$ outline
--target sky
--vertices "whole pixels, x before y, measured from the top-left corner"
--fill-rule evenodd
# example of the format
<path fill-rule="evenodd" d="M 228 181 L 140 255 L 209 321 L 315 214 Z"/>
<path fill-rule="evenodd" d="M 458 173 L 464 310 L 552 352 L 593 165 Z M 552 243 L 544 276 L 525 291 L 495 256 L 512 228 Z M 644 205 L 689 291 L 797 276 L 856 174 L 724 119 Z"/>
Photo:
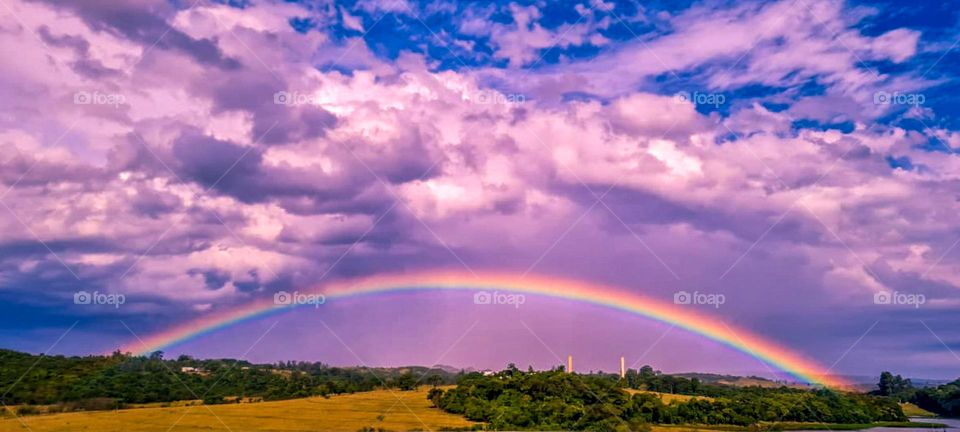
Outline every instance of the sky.
<path fill-rule="evenodd" d="M 606 284 L 669 303 L 682 291 L 724 301 L 685 305 L 799 352 L 841 375 L 877 375 L 882 369 L 924 378 L 960 377 L 960 103 L 960 8 L 953 2 L 765 1 L 420 1 L 0 0 L 0 348 L 73 355 L 107 352 L 165 329 L 281 293 L 362 276 L 437 270 L 542 275 Z M 667 371 L 776 374 L 769 366 L 723 346 L 648 319 L 583 304 L 533 296 L 520 307 L 482 307 L 463 294 L 409 293 L 338 301 L 245 323 L 168 349 L 173 354 L 269 361 L 299 359 L 346 365 L 448 364 L 460 367 L 555 366 L 572 353 L 583 369 L 616 369 L 618 356 Z"/>

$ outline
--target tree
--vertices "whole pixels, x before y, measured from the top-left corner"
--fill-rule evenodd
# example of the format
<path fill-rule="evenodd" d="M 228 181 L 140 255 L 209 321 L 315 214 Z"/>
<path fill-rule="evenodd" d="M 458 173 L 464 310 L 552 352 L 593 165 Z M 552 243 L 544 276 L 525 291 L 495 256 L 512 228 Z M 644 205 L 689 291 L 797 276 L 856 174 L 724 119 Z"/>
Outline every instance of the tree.
<path fill-rule="evenodd" d="M 647 365 L 644 365 L 640 370 L 640 374 L 641 378 L 646 379 L 653 377 L 655 374 L 654 370 L 651 366 Z"/>
<path fill-rule="evenodd" d="M 400 389 L 405 391 L 410 390 L 414 390 L 418 381 L 412 374 L 406 373 L 399 376 L 396 380 L 396 384 Z"/>
<path fill-rule="evenodd" d="M 435 388 L 439 386 L 439 385 L 443 383 L 443 378 L 440 376 L 436 374 L 432 374 L 427 377 L 426 382 L 430 385 Z"/>
<path fill-rule="evenodd" d="M 893 375 L 891 372 L 885 371 L 881 373 L 878 385 L 878 390 L 874 393 L 881 396 L 885 396 L 895 398 L 902 402 L 912 399 L 915 392 L 911 380 L 902 378 L 900 375 Z"/>

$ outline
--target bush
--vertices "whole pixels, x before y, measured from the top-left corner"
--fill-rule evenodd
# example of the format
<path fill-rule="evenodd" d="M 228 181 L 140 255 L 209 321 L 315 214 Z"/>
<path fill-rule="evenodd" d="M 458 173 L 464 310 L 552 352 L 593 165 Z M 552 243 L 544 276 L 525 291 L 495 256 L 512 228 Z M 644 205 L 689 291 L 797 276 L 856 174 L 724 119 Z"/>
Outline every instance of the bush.
<path fill-rule="evenodd" d="M 16 413 L 18 416 L 35 415 L 41 413 L 39 408 L 34 406 L 28 405 L 24 405 L 16 408 Z"/>
<path fill-rule="evenodd" d="M 203 405 L 215 405 L 222 404 L 226 403 L 226 399 L 222 396 L 211 395 L 203 397 Z"/>
<path fill-rule="evenodd" d="M 89 398 L 63 404 L 68 408 L 64 411 L 95 411 L 119 409 L 124 407 L 124 404 L 118 399 L 101 397 L 99 398 Z"/>

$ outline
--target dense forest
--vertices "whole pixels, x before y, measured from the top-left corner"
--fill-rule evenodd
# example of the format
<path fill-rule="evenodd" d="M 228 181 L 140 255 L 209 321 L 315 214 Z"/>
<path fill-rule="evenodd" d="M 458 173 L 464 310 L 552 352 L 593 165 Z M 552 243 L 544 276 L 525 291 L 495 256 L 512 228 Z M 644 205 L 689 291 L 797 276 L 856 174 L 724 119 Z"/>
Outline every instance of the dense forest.
<path fill-rule="evenodd" d="M 936 387 L 920 388 L 914 387 L 910 380 L 888 372 L 883 372 L 878 383 L 878 389 L 873 394 L 894 398 L 902 402 L 911 402 L 928 411 L 947 417 L 960 417 L 960 379 Z"/>
<path fill-rule="evenodd" d="M 167 402 L 181 400 L 202 400 L 207 404 L 224 403 L 227 397 L 272 400 L 339 394 L 385 388 L 413 389 L 418 384 L 436 385 L 455 382 L 455 374 L 442 370 L 420 367 L 398 368 L 336 368 L 321 363 L 299 362 L 283 362 L 276 364 L 254 364 L 244 361 L 227 359 L 215 360 L 198 360 L 184 355 L 174 360 L 164 359 L 161 351 L 145 357 L 118 353 L 108 356 L 65 357 L 61 356 L 40 356 L 0 349 L 0 387 L 5 390 L 0 402 L 7 405 L 61 404 L 78 409 L 95 409 L 112 408 L 132 403 Z"/>
<path fill-rule="evenodd" d="M 454 389 L 432 389 L 428 396 L 436 406 L 448 412 L 465 415 L 468 419 L 488 423 L 492 429 L 505 430 L 537 429 L 546 430 L 638 430 L 649 424 L 751 425 L 763 422 L 871 423 L 881 421 L 907 421 L 898 403 L 893 398 L 851 393 L 841 393 L 826 389 L 764 388 L 741 388 L 719 385 L 704 385 L 695 380 L 659 374 L 645 368 L 640 372 L 632 371 L 624 381 L 615 376 L 567 374 L 560 369 L 544 372 L 524 371 L 512 367 L 494 375 L 470 374 L 461 377 Z M 673 402 L 666 404 L 653 392 L 667 390 L 706 397 Z M 645 392 L 630 393 L 624 390 L 625 385 Z"/>

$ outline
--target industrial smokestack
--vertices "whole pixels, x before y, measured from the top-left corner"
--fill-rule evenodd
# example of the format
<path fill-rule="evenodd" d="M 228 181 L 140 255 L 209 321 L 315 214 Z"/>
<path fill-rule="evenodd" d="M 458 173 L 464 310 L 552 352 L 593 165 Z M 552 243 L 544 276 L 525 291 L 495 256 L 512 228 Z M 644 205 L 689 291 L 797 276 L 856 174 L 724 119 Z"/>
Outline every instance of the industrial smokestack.
<path fill-rule="evenodd" d="M 566 372 L 569 373 L 573 373 L 573 359 L 572 355 L 568 355 Z"/>
<path fill-rule="evenodd" d="M 621 356 L 620 359 L 620 377 L 621 379 L 625 378 L 626 369 L 625 368 L 625 360 L 623 356 Z"/>

